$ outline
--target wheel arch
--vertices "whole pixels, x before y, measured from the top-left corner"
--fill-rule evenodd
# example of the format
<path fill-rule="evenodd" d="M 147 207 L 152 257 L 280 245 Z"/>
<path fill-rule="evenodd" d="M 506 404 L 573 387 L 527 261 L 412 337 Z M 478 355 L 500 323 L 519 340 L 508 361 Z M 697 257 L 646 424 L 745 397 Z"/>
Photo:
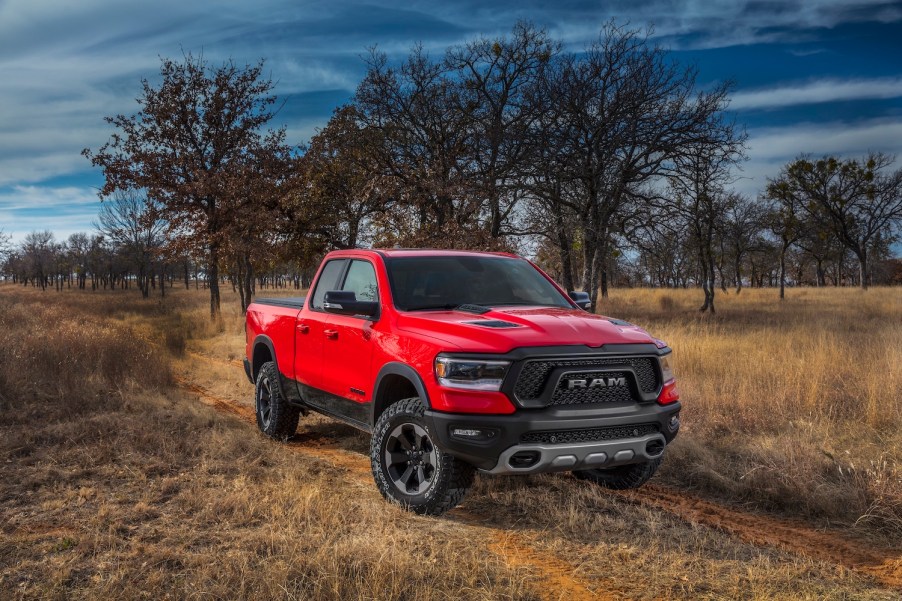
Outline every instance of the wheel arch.
<path fill-rule="evenodd" d="M 398 362 L 389 362 L 380 369 L 375 382 L 371 406 L 372 406 L 371 425 L 375 424 L 382 412 L 394 403 L 401 400 L 415 396 L 420 398 L 427 408 L 431 407 L 427 392 L 421 376 L 415 369 L 406 364 Z"/>
<path fill-rule="evenodd" d="M 251 375 L 254 382 L 256 382 L 256 379 L 262 365 L 268 361 L 274 361 L 278 368 L 278 363 L 273 342 L 268 336 L 262 334 L 257 336 L 254 340 L 251 364 Z"/>

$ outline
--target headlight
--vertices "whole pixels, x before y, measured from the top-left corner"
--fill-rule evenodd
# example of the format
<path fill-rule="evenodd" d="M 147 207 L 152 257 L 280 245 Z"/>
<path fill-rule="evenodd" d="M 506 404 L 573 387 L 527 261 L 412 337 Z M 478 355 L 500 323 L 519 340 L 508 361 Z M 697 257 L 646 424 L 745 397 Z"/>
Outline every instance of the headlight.
<path fill-rule="evenodd" d="M 674 375 L 672 369 L 670 365 L 670 354 L 660 358 L 660 363 L 662 371 L 663 382 L 666 383 L 674 379 Z"/>
<path fill-rule="evenodd" d="M 509 361 L 474 360 L 443 357 L 438 357 L 435 361 L 435 374 L 440 384 L 444 386 L 474 390 L 490 390 L 495 391 L 499 390 L 510 363 Z"/>

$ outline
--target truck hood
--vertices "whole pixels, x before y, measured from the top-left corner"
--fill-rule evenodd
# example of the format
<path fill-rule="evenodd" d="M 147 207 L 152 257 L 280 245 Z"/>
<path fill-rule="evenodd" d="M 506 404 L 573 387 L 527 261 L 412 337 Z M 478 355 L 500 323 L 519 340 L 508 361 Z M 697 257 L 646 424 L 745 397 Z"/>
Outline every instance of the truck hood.
<path fill-rule="evenodd" d="M 453 310 L 398 313 L 398 328 L 414 334 L 440 339 L 464 351 L 492 353 L 504 353 L 519 347 L 540 346 L 585 345 L 595 348 L 605 344 L 653 344 L 657 341 L 642 328 L 621 320 L 592 314 L 576 309 L 545 307 L 497 307 L 482 315 Z"/>

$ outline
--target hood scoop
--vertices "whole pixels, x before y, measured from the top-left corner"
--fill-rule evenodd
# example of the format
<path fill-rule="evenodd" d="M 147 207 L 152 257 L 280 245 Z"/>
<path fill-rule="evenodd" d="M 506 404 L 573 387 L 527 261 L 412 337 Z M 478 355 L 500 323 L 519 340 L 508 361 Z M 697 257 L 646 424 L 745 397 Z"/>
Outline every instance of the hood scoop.
<path fill-rule="evenodd" d="M 624 320 L 613 318 L 607 318 L 607 322 L 608 321 L 612 324 L 618 326 L 624 326 L 631 327 L 635 325 L 631 323 Z"/>
<path fill-rule="evenodd" d="M 501 320 L 479 320 L 475 321 L 462 322 L 465 324 L 498 329 L 511 328 L 517 328 L 522 327 L 521 325 Z"/>
<path fill-rule="evenodd" d="M 471 313 L 479 315 L 489 312 L 491 308 L 480 305 L 474 304 L 462 304 L 455 307 L 454 306 L 454 310 L 458 311 Z"/>

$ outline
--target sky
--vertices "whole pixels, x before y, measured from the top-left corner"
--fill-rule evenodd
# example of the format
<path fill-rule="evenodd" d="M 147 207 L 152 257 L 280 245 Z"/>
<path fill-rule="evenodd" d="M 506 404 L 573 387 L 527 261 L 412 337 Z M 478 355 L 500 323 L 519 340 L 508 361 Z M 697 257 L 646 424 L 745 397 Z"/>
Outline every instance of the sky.
<path fill-rule="evenodd" d="M 326 123 L 335 107 L 350 99 L 365 70 L 362 55 L 374 44 L 397 62 L 418 42 L 438 58 L 446 47 L 482 35 L 491 37 L 507 33 L 518 19 L 540 24 L 575 53 L 597 37 L 602 25 L 611 19 L 637 27 L 654 26 L 654 41 L 669 49 L 676 60 L 697 66 L 699 86 L 706 87 L 728 78 L 736 83 L 730 109 L 748 131 L 748 157 L 734 187 L 754 197 L 785 163 L 804 153 L 859 157 L 872 150 L 900 155 L 896 167 L 902 166 L 902 2 L 851 0 L 726 1 L 720 0 L 597 0 L 593 2 L 533 0 L 410 2 L 402 3 L 306 2 L 302 0 L 214 1 L 157 0 L 150 2 L 111 0 L 0 0 L 0 228 L 18 241 L 31 231 L 49 229 L 62 239 L 77 231 L 90 231 L 97 215 L 102 174 L 80 154 L 83 148 L 98 149 L 114 131 L 102 119 L 107 115 L 137 113 L 141 78 L 158 75 L 160 56 L 178 58 L 185 52 L 200 53 L 215 63 L 229 58 L 248 64 L 263 58 L 285 105 L 277 117 L 292 144 L 303 144 Z"/>

